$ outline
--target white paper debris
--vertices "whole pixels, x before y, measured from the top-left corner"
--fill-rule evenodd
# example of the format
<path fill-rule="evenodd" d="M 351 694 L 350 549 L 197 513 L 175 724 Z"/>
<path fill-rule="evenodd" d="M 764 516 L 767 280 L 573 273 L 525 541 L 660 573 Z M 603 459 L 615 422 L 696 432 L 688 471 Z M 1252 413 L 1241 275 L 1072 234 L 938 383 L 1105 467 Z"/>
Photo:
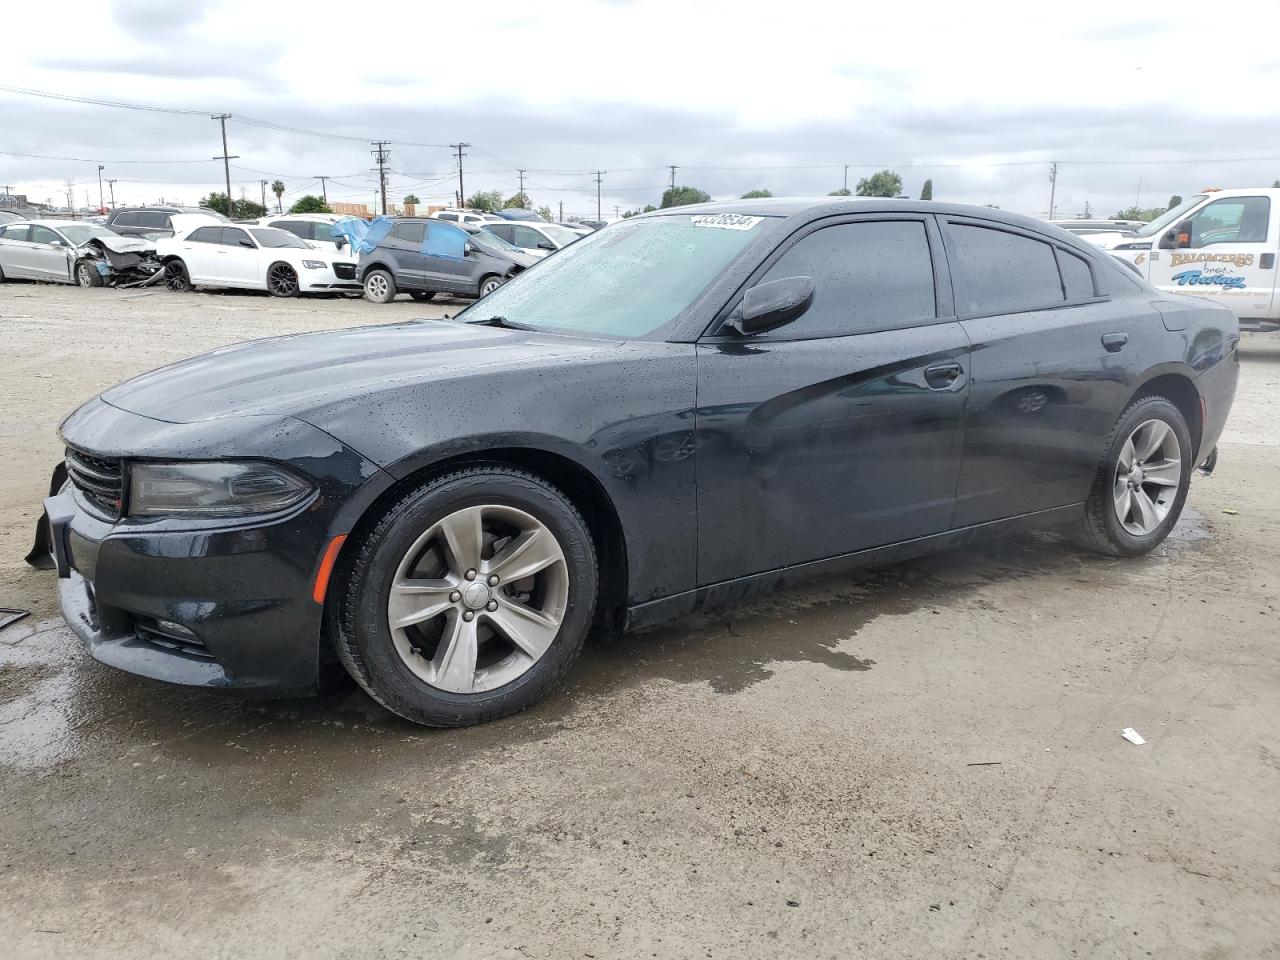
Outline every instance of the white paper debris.
<path fill-rule="evenodd" d="M 749 216 L 729 213 L 713 215 L 699 215 L 691 217 L 692 225 L 696 227 L 710 227 L 734 230 L 749 230 L 759 224 L 763 218 L 756 216 Z"/>
<path fill-rule="evenodd" d="M 1146 741 L 1134 728 L 1124 728 L 1122 731 L 1123 738 L 1136 745 L 1143 745 Z"/>

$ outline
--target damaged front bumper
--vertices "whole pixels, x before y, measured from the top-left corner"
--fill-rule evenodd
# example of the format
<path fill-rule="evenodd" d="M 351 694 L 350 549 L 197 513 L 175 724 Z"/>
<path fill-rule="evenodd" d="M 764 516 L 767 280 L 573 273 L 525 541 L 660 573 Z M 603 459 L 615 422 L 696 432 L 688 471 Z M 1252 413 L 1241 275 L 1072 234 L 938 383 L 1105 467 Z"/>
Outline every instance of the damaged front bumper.
<path fill-rule="evenodd" d="M 121 237 L 96 237 L 87 241 L 78 251 L 81 267 L 95 270 L 101 279 L 101 285 L 121 288 L 147 286 L 160 282 L 163 277 L 163 265 L 158 256 L 155 243 L 141 238 Z"/>

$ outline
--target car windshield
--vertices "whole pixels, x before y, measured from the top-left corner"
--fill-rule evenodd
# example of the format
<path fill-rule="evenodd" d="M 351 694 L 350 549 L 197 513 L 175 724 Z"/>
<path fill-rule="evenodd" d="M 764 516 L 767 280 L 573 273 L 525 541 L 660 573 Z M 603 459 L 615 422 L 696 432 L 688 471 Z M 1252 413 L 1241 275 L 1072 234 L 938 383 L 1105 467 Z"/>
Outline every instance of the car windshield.
<path fill-rule="evenodd" d="M 309 245 L 295 235 L 285 230 L 273 228 L 265 228 L 263 229 L 251 229 L 251 233 L 261 246 L 265 248 L 296 248 L 309 249 Z"/>
<path fill-rule="evenodd" d="M 492 252 L 515 253 L 521 252 L 519 248 L 486 229 L 483 228 L 469 235 L 471 242 L 485 250 Z"/>
<path fill-rule="evenodd" d="M 561 246 L 565 246 L 578 240 L 581 235 L 575 232 L 559 226 L 550 224 L 539 226 L 541 231 Z"/>
<path fill-rule="evenodd" d="M 59 227 L 60 232 L 73 244 L 77 246 L 81 245 L 93 238 L 110 237 L 116 237 L 121 236 L 114 231 L 103 226 L 88 224 L 73 224 Z"/>
<path fill-rule="evenodd" d="M 743 249 L 767 228 L 770 218 L 720 214 L 716 215 L 673 215 L 625 221 L 577 242 L 496 290 L 465 312 L 467 321 L 480 321 L 497 316 L 512 324 L 534 329 L 633 339 L 652 335 L 675 320 Z"/>
<path fill-rule="evenodd" d="M 1177 220 L 1187 211 L 1207 198 L 1206 194 L 1199 194 L 1191 197 L 1150 222 L 1136 232 L 1135 237 L 1150 237 L 1155 235 Z"/>

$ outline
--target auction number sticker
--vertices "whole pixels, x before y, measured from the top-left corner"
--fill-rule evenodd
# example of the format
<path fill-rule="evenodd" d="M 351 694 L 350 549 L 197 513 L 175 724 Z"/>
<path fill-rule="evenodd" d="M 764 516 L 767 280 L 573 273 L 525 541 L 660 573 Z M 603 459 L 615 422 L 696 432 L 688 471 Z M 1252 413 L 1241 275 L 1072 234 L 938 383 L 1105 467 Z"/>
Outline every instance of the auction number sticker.
<path fill-rule="evenodd" d="M 735 230 L 750 230 L 762 221 L 763 217 L 727 213 L 715 215 L 701 215 L 690 217 L 694 227 L 710 227 Z"/>

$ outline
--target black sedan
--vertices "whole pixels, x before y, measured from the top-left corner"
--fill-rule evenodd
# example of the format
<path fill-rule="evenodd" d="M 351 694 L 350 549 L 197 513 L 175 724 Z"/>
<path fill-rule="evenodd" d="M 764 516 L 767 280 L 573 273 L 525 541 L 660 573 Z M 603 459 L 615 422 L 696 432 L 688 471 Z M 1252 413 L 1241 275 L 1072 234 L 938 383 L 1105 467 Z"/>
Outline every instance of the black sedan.
<path fill-rule="evenodd" d="M 1163 295 L 1084 242 L 1041 222 L 985 208 L 871 199 L 829 201 L 756 200 L 666 210 L 618 223 L 566 249 L 453 318 L 278 338 L 235 346 L 140 376 L 89 401 L 61 424 L 67 451 L 45 508 L 64 616 L 97 660 L 138 674 L 186 684 L 276 691 L 313 689 L 331 654 L 384 706 L 419 723 L 463 726 L 528 706 L 570 667 L 592 625 L 635 628 L 784 583 L 958 545 L 976 536 L 1028 526 L 1065 526 L 1092 548 L 1115 557 L 1142 555 L 1164 540 L 1182 508 L 1193 468 L 1211 458 L 1237 384 L 1237 320 L 1202 300 Z"/>

